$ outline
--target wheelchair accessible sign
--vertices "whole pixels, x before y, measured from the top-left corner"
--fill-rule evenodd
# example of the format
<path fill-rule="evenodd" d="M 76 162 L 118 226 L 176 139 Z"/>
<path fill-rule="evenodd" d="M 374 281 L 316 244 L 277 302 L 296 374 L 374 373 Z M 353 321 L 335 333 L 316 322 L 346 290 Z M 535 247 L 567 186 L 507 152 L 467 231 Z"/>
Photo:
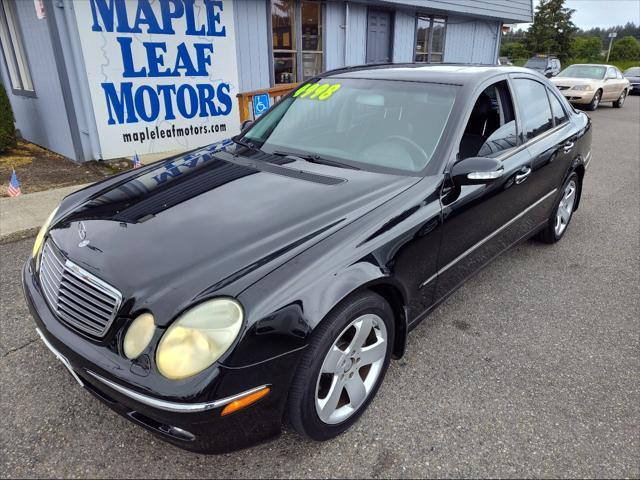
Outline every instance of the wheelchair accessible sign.
<path fill-rule="evenodd" d="M 270 99 L 268 94 L 253 95 L 253 108 L 254 118 L 257 118 L 265 112 L 270 106 Z"/>

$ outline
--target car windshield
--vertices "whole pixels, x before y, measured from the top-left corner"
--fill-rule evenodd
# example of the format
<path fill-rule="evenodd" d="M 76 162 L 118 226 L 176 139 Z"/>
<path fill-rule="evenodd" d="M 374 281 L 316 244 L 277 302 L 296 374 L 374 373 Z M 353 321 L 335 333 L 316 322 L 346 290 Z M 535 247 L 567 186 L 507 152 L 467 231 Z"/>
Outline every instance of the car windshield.
<path fill-rule="evenodd" d="M 640 76 L 640 67 L 632 67 L 626 70 L 625 69 L 624 75 L 627 76 Z"/>
<path fill-rule="evenodd" d="M 607 68 L 603 66 L 583 65 L 572 65 L 562 71 L 558 75 L 558 77 L 569 77 L 578 78 L 597 79 L 603 79 Z"/>
<path fill-rule="evenodd" d="M 531 68 L 545 68 L 547 65 L 547 59 L 545 58 L 540 58 L 536 57 L 530 59 L 525 63 L 524 67 Z"/>
<path fill-rule="evenodd" d="M 325 159 L 358 168 L 379 167 L 414 172 L 423 170 L 434 154 L 452 109 L 458 86 L 428 83 L 344 78 L 333 77 L 312 81 L 301 86 L 290 96 L 282 100 L 243 136 L 242 141 L 251 143 L 270 154 L 294 154 L 317 160 Z"/>

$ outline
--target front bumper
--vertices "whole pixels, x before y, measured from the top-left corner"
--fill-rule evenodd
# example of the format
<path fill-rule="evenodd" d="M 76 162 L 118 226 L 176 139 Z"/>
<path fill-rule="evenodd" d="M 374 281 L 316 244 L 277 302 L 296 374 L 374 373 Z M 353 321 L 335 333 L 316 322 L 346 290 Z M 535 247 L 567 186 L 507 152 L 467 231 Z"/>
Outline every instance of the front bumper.
<path fill-rule="evenodd" d="M 71 373 L 79 384 L 120 415 L 150 431 L 164 440 L 185 449 L 202 453 L 223 453 L 254 445 L 277 436 L 280 432 L 289 386 L 300 352 L 296 351 L 259 364 L 242 368 L 229 368 L 217 365 L 217 375 L 210 385 L 197 391 L 180 391 L 184 384 L 176 384 L 175 398 L 162 398 L 152 394 L 152 387 L 146 391 L 138 385 L 134 385 L 125 378 L 131 373 L 115 368 L 107 368 L 105 363 L 101 364 L 78 352 L 87 352 L 87 346 L 97 352 L 97 357 L 104 357 L 101 345 L 94 346 L 60 323 L 51 312 L 42 295 L 38 282 L 32 272 L 31 262 L 27 261 L 23 269 L 23 287 L 26 300 L 37 327 L 37 331 L 46 345 Z M 241 395 L 254 391 L 268 384 L 271 390 L 268 395 L 249 407 L 224 417 L 220 415 L 223 407 Z"/>
<path fill-rule="evenodd" d="M 588 104 L 592 101 L 596 91 L 577 91 L 573 89 L 568 89 L 566 90 L 562 90 L 561 92 L 566 99 L 572 103 L 577 104 Z"/>

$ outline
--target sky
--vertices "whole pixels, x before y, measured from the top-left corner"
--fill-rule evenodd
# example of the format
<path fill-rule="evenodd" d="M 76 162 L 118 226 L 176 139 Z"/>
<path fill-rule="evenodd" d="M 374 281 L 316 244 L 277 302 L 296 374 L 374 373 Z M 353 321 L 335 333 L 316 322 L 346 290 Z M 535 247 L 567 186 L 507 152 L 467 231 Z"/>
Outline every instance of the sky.
<path fill-rule="evenodd" d="M 618 25 L 623 25 L 629 21 L 640 24 L 640 0 L 565 0 L 566 7 L 574 9 L 575 11 L 572 18 L 575 24 L 582 29 L 586 29 L 594 27 L 606 27 Z M 533 0 L 534 12 L 540 0 Z M 529 24 L 520 24 L 517 26 L 526 29 Z"/>

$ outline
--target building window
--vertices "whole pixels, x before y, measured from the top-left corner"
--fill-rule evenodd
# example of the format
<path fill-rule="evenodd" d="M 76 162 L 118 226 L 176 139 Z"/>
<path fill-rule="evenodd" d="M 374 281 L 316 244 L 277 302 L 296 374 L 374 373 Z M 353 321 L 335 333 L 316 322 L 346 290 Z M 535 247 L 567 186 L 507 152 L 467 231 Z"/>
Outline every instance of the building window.
<path fill-rule="evenodd" d="M 441 63 L 443 59 L 446 24 L 446 18 L 442 17 L 425 15 L 418 15 L 416 21 L 416 35 L 415 62 L 422 63 Z"/>
<path fill-rule="evenodd" d="M 34 90 L 28 63 L 24 48 L 15 10 L 15 5 L 10 1 L 2 1 L 0 4 L 0 42 L 5 60 L 12 88 L 15 94 L 33 94 Z"/>
<path fill-rule="evenodd" d="M 320 74 L 323 70 L 323 5 L 321 1 L 305 0 L 300 1 L 292 0 L 272 0 L 271 5 L 273 64 L 274 81 L 276 84 L 300 82 Z"/>

